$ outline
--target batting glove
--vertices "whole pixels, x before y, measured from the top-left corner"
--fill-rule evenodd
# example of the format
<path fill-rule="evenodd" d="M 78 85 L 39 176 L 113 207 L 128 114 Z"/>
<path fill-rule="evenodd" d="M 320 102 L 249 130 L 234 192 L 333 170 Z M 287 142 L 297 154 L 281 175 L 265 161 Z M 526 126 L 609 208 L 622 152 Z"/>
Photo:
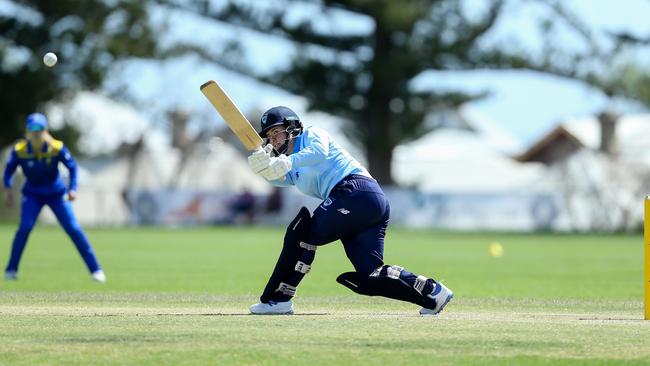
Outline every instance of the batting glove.
<path fill-rule="evenodd" d="M 276 157 L 272 157 L 268 166 L 265 170 L 261 171 L 259 174 L 269 181 L 284 178 L 287 173 L 292 169 L 292 163 L 290 158 L 283 154 Z"/>
<path fill-rule="evenodd" d="M 269 167 L 271 160 L 270 152 L 273 150 L 273 146 L 271 144 L 267 144 L 263 149 L 259 149 L 252 153 L 248 158 L 248 163 L 251 169 L 257 174 Z"/>

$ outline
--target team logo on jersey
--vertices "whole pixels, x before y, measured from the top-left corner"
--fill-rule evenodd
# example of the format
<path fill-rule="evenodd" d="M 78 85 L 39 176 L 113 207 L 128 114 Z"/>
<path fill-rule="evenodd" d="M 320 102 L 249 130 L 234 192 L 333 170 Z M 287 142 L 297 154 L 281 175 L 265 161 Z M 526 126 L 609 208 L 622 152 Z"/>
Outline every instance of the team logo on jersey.
<path fill-rule="evenodd" d="M 327 211 L 327 209 L 326 207 L 331 205 L 333 202 L 334 201 L 330 198 L 328 198 L 318 207 L 326 211 Z"/>
<path fill-rule="evenodd" d="M 350 213 L 350 211 L 344 208 L 340 208 L 336 210 L 342 213 L 342 214 L 346 215 Z"/>
<path fill-rule="evenodd" d="M 29 167 L 32 167 L 34 165 L 34 161 L 33 160 L 29 160 L 27 163 L 28 168 Z"/>

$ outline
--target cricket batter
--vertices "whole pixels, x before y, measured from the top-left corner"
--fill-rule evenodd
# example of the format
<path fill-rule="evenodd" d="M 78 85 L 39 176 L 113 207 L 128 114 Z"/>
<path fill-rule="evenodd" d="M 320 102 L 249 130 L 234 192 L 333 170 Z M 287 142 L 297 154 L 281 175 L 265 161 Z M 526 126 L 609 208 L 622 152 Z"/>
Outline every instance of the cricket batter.
<path fill-rule="evenodd" d="M 384 264 L 383 259 L 385 231 L 388 225 L 390 208 L 384 193 L 366 169 L 330 138 L 327 132 L 316 127 L 304 128 L 298 116 L 290 108 L 279 106 L 266 111 L 261 118 L 261 137 L 271 144 L 249 156 L 248 161 L 252 170 L 277 186 L 295 185 L 301 192 L 324 200 L 314 211 L 313 217 L 307 208 L 303 207 L 287 229 L 282 250 L 274 270 L 260 298 L 260 302 L 249 307 L 252 314 L 292 314 L 294 309 L 291 299 L 295 296 L 300 280 L 309 272 L 318 247 L 340 239 L 356 272 L 343 272 L 336 281 L 360 294 L 372 296 L 381 296 L 413 303 L 421 306 L 420 315 L 438 314 L 453 297 L 452 291 L 439 282 L 410 272 L 399 266 Z M 278 153 L 276 157 L 271 156 L 272 147 Z"/>
<path fill-rule="evenodd" d="M 26 178 L 22 191 L 23 195 L 21 207 L 20 223 L 14 238 L 9 261 L 5 271 L 5 280 L 16 280 L 20 259 L 25 247 L 29 235 L 43 206 L 49 206 L 77 248 L 94 280 L 102 283 L 106 281 L 105 275 L 97 260 L 94 251 L 76 219 L 70 203 L 64 199 L 67 190 L 68 200 L 73 201 L 77 196 L 77 167 L 75 161 L 68 150 L 61 141 L 55 140 L 48 132 L 48 121 L 42 113 L 34 113 L 27 116 L 26 133 L 27 138 L 16 143 L 10 155 L 4 171 L 4 184 L 5 200 L 8 207 L 14 203 L 11 189 L 13 172 L 20 166 Z M 61 162 L 69 171 L 69 187 L 66 188 L 59 174 L 58 167 Z"/>

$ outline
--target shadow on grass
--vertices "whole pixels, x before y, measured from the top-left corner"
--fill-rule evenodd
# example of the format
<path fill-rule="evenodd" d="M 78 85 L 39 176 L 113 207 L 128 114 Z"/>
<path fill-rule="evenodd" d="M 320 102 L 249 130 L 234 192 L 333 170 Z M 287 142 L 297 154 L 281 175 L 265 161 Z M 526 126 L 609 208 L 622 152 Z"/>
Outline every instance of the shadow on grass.
<path fill-rule="evenodd" d="M 648 321 L 640 318 L 622 318 L 602 317 L 583 317 L 578 319 L 581 321 L 610 321 L 614 322 L 619 321 L 632 321 L 644 322 Z"/>
<path fill-rule="evenodd" d="M 112 317 L 135 316 L 188 316 L 186 317 L 195 316 L 200 316 L 207 317 L 212 316 L 216 317 L 239 316 L 252 316 L 255 314 L 245 313 L 166 313 L 146 314 L 142 314 L 114 313 L 109 314 L 93 314 L 71 315 L 67 316 L 74 317 Z M 332 314 L 326 313 L 300 313 L 298 314 L 280 314 L 258 315 L 259 316 L 326 316 Z"/>

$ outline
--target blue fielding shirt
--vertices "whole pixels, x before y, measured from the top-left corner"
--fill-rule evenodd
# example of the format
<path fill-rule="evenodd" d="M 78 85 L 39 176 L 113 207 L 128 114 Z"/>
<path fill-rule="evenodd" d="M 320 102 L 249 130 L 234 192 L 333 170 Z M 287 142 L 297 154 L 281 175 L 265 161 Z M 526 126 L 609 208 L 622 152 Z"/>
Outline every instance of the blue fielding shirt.
<path fill-rule="evenodd" d="M 270 183 L 276 186 L 287 186 L 294 185 L 302 192 L 308 195 L 325 200 L 334 186 L 347 176 L 351 174 L 357 174 L 371 177 L 368 171 L 345 150 L 332 140 L 325 130 L 315 127 L 308 127 L 294 141 L 293 153 L 289 157 L 292 163 L 292 170 L 286 175 L 284 180 L 275 180 Z"/>
<path fill-rule="evenodd" d="M 69 190 L 73 191 L 77 191 L 77 166 L 69 151 L 61 141 L 53 140 L 49 143 L 44 143 L 41 151 L 35 151 L 29 141 L 25 140 L 21 140 L 15 144 L 5 168 L 4 173 L 4 186 L 8 188 L 12 187 L 12 177 L 18 166 L 20 166 L 26 178 L 26 182 L 23 188 L 23 193 L 44 195 L 55 194 L 62 194 L 66 192 L 66 188 L 60 176 L 58 168 L 60 162 L 69 170 L 70 181 Z"/>

